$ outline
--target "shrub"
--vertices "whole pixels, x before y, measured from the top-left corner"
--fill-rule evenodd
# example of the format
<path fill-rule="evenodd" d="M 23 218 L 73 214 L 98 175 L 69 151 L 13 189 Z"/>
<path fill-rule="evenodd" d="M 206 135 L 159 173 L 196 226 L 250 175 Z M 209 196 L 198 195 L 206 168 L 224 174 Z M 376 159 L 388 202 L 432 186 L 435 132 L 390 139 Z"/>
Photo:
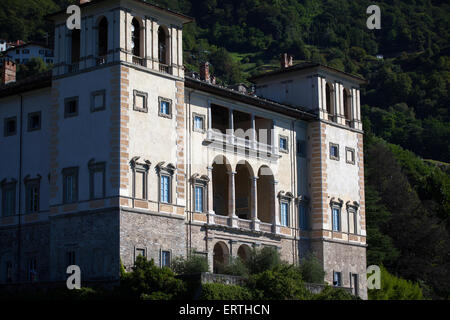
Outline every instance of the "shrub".
<path fill-rule="evenodd" d="M 291 299 L 301 300 L 309 299 L 311 295 L 304 285 L 299 269 L 293 265 L 283 264 L 277 266 L 271 270 L 267 270 L 261 273 L 257 274 L 251 276 L 247 284 L 248 288 L 251 290 L 253 298 L 261 300 L 293 300 Z"/>
<path fill-rule="evenodd" d="M 276 248 L 270 247 L 264 247 L 261 249 L 256 249 L 254 248 L 251 252 L 250 256 L 246 263 L 246 266 L 250 274 L 257 274 L 269 270 L 273 269 L 281 264 L 281 258 L 279 253 Z"/>
<path fill-rule="evenodd" d="M 220 267 L 221 271 L 220 273 L 230 275 L 247 277 L 249 274 L 248 268 L 242 260 L 242 259 L 238 257 L 236 258 L 231 258 L 229 263 L 221 268 Z"/>
<path fill-rule="evenodd" d="M 185 292 L 185 287 L 183 282 L 175 277 L 174 273 L 167 267 L 160 268 L 155 265 L 153 260 L 148 261 L 145 257 L 138 256 L 132 271 L 123 275 L 121 281 L 121 293 L 131 298 L 145 298 L 165 295 L 164 296 L 168 299 L 173 299 L 180 298 Z"/>
<path fill-rule="evenodd" d="M 251 292 L 246 288 L 241 286 L 235 285 L 227 285 L 219 283 L 207 283 L 202 285 L 202 292 L 200 296 L 200 300 L 251 300 L 252 298 Z"/>
<path fill-rule="evenodd" d="M 418 283 L 415 283 L 395 276 L 389 273 L 385 268 L 381 266 L 381 288 L 379 289 L 368 290 L 368 295 L 370 300 L 422 300 L 424 299 L 422 291 Z"/>
<path fill-rule="evenodd" d="M 208 263 L 206 257 L 194 254 L 191 254 L 188 258 L 178 257 L 175 258 L 172 263 L 172 269 L 175 273 L 180 274 L 188 274 L 206 272 L 209 270 Z"/>
<path fill-rule="evenodd" d="M 330 286 L 327 285 L 321 293 L 314 295 L 313 294 L 312 300 L 360 300 L 360 298 L 355 296 L 351 294 L 347 291 L 341 288 L 337 288 Z"/>
<path fill-rule="evenodd" d="M 299 267 L 302 277 L 305 282 L 322 284 L 324 281 L 325 272 L 322 265 L 316 257 L 310 252 L 306 257 L 301 263 Z"/>

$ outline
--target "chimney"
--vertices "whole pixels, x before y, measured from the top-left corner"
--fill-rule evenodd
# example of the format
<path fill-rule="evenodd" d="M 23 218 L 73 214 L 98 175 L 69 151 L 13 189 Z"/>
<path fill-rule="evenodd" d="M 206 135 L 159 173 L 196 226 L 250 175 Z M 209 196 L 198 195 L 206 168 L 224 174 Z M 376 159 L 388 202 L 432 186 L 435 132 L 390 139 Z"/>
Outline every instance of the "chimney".
<path fill-rule="evenodd" d="M 208 82 L 210 82 L 209 66 L 209 62 L 205 62 L 200 65 L 200 80 Z"/>
<path fill-rule="evenodd" d="M 281 61 L 281 68 L 287 68 L 292 66 L 293 64 L 293 55 L 287 53 L 283 53 L 281 56 L 280 63 Z"/>
<path fill-rule="evenodd" d="M 1 84 L 3 85 L 17 81 L 16 80 L 16 65 L 13 61 L 5 60 L 0 70 L 1 76 Z"/>

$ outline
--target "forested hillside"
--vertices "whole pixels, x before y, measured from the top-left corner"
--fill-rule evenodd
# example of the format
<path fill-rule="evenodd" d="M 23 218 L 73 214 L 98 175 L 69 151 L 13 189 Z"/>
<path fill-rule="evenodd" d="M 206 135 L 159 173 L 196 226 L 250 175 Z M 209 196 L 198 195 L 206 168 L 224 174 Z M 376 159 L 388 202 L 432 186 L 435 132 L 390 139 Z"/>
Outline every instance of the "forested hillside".
<path fill-rule="evenodd" d="M 187 69 L 196 70 L 200 61 L 209 60 L 220 83 L 229 84 L 246 81 L 248 76 L 278 67 L 279 54 L 283 52 L 292 53 L 297 61 L 312 60 L 365 77 L 370 82 L 362 91 L 362 96 L 365 136 L 366 195 L 368 234 L 368 264 L 382 264 L 393 274 L 420 283 L 426 297 L 450 299 L 450 165 L 449 87 L 450 83 L 450 6 L 448 1 L 417 0 L 413 1 L 388 0 L 375 2 L 381 7 L 381 30 L 368 30 L 366 26 L 366 9 L 374 1 L 334 0 L 153 0 L 149 1 L 194 17 L 196 22 L 185 26 L 184 35 L 185 63 Z M 0 5 L 0 38 L 31 40 L 45 40 L 46 33 L 52 37 L 51 25 L 45 22 L 42 16 L 75 1 L 63 0 L 1 0 Z"/>

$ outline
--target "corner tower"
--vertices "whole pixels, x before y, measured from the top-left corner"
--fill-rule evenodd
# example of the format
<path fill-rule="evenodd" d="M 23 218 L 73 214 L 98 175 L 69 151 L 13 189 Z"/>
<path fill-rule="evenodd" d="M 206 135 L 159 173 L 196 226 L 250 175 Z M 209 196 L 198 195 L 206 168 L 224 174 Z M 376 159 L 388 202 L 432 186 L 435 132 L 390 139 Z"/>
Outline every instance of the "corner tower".
<path fill-rule="evenodd" d="M 64 255 L 70 247 L 82 269 L 91 271 L 85 273 L 88 279 L 100 274 L 112 278 L 118 277 L 119 259 L 127 267 L 133 265 L 136 254 L 142 253 L 158 262 L 162 250 L 169 247 L 169 243 L 179 243 L 172 255 L 185 255 L 184 208 L 185 204 L 184 77 L 182 54 L 182 28 L 191 18 L 139 0 L 81 1 L 81 29 L 69 30 L 66 26 L 67 15 L 65 10 L 51 16 L 55 23 L 55 63 L 53 72 L 50 116 L 50 212 L 52 216 L 51 249 L 52 280 L 64 279 Z M 169 196 L 163 204 L 158 187 L 163 177 L 168 177 L 167 187 Z M 141 209 L 176 217 L 165 221 L 152 215 L 138 214 Z M 98 265 L 108 270 L 94 270 Z"/>
<path fill-rule="evenodd" d="M 307 164 L 309 208 L 308 231 L 300 233 L 301 243 L 307 242 L 310 250 L 320 259 L 326 272 L 325 280 L 331 284 L 353 288 L 354 292 L 363 298 L 367 298 L 366 278 L 366 231 L 364 185 L 363 139 L 360 105 L 360 85 L 366 83 L 364 79 L 320 64 L 305 62 L 293 66 L 285 63 L 281 69 L 251 78 L 256 85 L 256 92 L 258 96 L 312 112 L 317 115 L 318 121 L 308 122 L 307 139 Z M 305 249 L 300 248 L 300 257 L 305 255 Z M 298 176 L 299 181 L 303 177 Z"/>

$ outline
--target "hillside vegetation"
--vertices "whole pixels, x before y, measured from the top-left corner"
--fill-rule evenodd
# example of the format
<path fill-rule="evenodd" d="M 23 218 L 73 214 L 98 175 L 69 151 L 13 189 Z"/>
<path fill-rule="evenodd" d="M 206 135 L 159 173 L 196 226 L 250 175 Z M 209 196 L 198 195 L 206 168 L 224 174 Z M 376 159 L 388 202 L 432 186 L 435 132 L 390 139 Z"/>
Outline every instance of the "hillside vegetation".
<path fill-rule="evenodd" d="M 149 1 L 195 17 L 195 22 L 185 26 L 184 37 L 185 66 L 191 70 L 198 70 L 199 62 L 209 60 L 220 84 L 244 83 L 250 75 L 277 68 L 280 53 L 289 52 L 295 56 L 296 61 L 311 60 L 332 66 L 341 70 L 365 77 L 370 82 L 362 91 L 362 99 L 365 135 L 366 198 L 368 233 L 368 264 L 383 264 L 390 273 L 418 283 L 427 298 L 450 298 L 450 185 L 449 178 L 450 144 L 449 106 L 450 64 L 449 50 L 450 8 L 448 1 L 418 0 L 414 1 L 398 0 L 376 1 L 381 8 L 381 30 L 368 30 L 366 26 L 366 9 L 373 1 L 329 0 L 196 0 L 154 0 Z M 48 33 L 52 37 L 51 25 L 46 22 L 42 16 L 75 1 L 53 0 L 1 0 L 0 5 L 0 38 L 32 40 L 45 40 Z"/>

